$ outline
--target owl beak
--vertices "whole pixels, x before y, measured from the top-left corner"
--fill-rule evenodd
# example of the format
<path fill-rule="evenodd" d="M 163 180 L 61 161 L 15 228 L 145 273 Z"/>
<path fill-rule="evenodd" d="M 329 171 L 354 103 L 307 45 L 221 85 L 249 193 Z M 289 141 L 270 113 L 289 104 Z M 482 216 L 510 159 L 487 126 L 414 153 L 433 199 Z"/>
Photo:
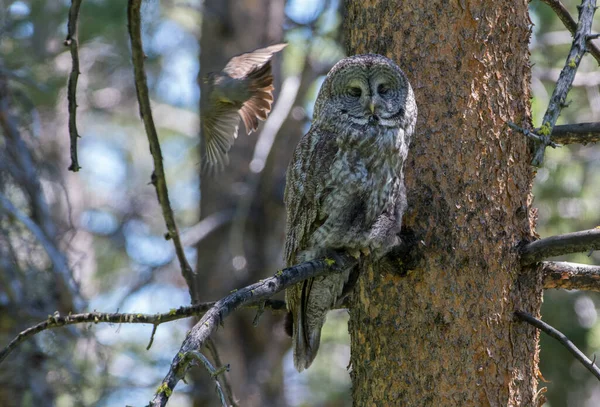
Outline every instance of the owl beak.
<path fill-rule="evenodd" d="M 369 109 L 372 115 L 374 113 L 375 107 L 375 103 L 371 100 L 369 104 Z"/>

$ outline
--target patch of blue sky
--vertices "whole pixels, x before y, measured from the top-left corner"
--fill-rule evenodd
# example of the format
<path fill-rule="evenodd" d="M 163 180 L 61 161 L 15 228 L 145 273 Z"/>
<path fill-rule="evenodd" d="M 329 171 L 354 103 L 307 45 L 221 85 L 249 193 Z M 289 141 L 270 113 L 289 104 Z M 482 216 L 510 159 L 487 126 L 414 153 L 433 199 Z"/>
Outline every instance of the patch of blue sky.
<path fill-rule="evenodd" d="M 88 137 L 83 139 L 79 147 L 79 160 L 82 164 L 81 175 L 86 178 L 88 186 L 95 189 L 98 188 L 108 190 L 113 190 L 120 189 L 126 181 L 127 171 L 126 159 L 122 151 L 118 148 L 110 144 L 92 137 Z"/>
<path fill-rule="evenodd" d="M 14 2 L 8 6 L 8 13 L 11 18 L 23 18 L 29 15 L 31 11 L 31 10 L 30 6 L 26 3 L 22 1 L 16 1 Z"/>
<path fill-rule="evenodd" d="M 174 250 L 171 242 L 165 240 L 163 236 L 135 234 L 126 234 L 126 251 L 130 258 L 139 264 L 155 267 L 165 265 L 173 259 L 174 254 Z"/>
<path fill-rule="evenodd" d="M 82 227 L 91 232 L 98 235 L 109 235 L 115 232 L 119 225 L 117 218 L 111 213 L 106 211 L 95 209 L 87 209 L 81 215 L 80 222 Z"/>
<path fill-rule="evenodd" d="M 289 0 L 286 5 L 285 12 L 291 19 L 300 24 L 307 24 L 314 20 L 322 10 L 325 5 L 323 0 Z"/>
<path fill-rule="evenodd" d="M 199 98 L 199 91 L 196 80 L 198 69 L 198 62 L 196 49 L 182 48 L 174 51 L 165 59 L 162 72 L 158 79 L 156 90 L 159 97 L 162 101 L 176 106 L 197 109 Z"/>

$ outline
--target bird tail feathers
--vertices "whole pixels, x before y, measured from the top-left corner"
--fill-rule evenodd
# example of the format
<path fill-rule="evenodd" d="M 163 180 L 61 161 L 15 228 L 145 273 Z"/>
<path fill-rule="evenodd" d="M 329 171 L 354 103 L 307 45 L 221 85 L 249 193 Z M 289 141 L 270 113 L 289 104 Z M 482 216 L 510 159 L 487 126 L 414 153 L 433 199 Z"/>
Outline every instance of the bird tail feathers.
<path fill-rule="evenodd" d="M 306 369 L 311 365 L 317 354 L 320 343 L 321 330 L 322 326 L 316 327 L 310 330 L 302 318 L 300 312 L 298 312 L 293 316 L 300 317 L 293 320 L 293 352 L 294 364 L 297 370 L 301 372 Z"/>

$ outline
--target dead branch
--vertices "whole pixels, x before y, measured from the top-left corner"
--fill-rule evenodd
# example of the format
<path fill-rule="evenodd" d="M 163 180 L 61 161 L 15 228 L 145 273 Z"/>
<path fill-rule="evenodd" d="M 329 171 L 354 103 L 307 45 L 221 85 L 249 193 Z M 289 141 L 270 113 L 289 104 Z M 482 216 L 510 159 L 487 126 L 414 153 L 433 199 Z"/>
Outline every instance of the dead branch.
<path fill-rule="evenodd" d="M 215 369 L 210 362 L 201 352 L 197 351 L 191 351 L 186 355 L 189 360 L 197 361 L 201 362 L 208 371 L 211 376 L 215 382 L 216 390 L 219 396 L 220 402 L 223 407 L 228 407 L 227 401 L 221 385 L 218 379 L 219 375 L 224 373 L 229 370 L 229 365 L 224 366 L 218 369 Z"/>
<path fill-rule="evenodd" d="M 152 314 L 130 313 L 114 313 L 92 312 L 77 314 L 73 314 L 62 316 L 57 313 L 48 317 L 48 319 L 37 324 L 21 332 L 5 347 L 0 352 L 0 363 L 20 344 L 31 337 L 42 331 L 70 325 L 89 323 L 97 324 L 99 323 L 122 324 L 151 324 L 156 327 L 161 324 L 193 316 L 201 316 L 215 305 L 215 302 L 207 302 L 171 310 L 165 313 Z M 267 300 L 265 306 L 274 311 L 282 311 L 287 309 L 284 301 L 276 300 Z M 257 305 L 251 302 L 249 302 L 243 305 L 246 307 L 256 307 Z"/>
<path fill-rule="evenodd" d="M 558 0 L 540 0 L 550 6 L 565 26 L 571 33 L 573 36 L 576 32 L 577 28 L 577 24 L 568 11 L 564 5 Z M 600 49 L 596 45 L 591 42 L 593 36 L 588 36 L 588 42 L 589 52 L 597 61 L 600 65 Z"/>
<path fill-rule="evenodd" d="M 277 272 L 274 276 L 241 289 L 218 301 L 215 304 L 189 332 L 179 351 L 173 360 L 169 371 L 163 381 L 150 404 L 152 406 L 165 406 L 178 382 L 183 378 L 190 366 L 188 354 L 200 350 L 208 338 L 231 312 L 248 303 L 257 303 L 271 296 L 284 289 L 308 278 L 314 277 L 328 273 L 334 273 L 356 264 L 357 260 L 346 254 L 339 254 L 337 261 L 329 259 L 312 260 Z"/>
<path fill-rule="evenodd" d="M 162 154 L 157 132 L 153 119 L 144 65 L 145 54 L 144 56 L 141 34 L 141 24 L 140 9 L 142 0 L 128 0 L 128 25 L 132 51 L 132 60 L 133 64 L 137 97 L 140 111 L 140 115 L 144 124 L 150 147 L 150 151 L 154 162 L 154 171 L 151 178 L 151 182 L 155 187 L 157 195 L 163 214 L 168 232 L 165 238 L 173 240 L 177 257 L 184 277 L 188 285 L 192 299 L 196 298 L 195 294 L 194 273 L 186 258 L 170 203 L 164 170 Z"/>
<path fill-rule="evenodd" d="M 515 311 L 515 315 L 521 320 L 530 324 L 541 330 L 550 336 L 558 340 L 570 352 L 595 376 L 600 380 L 600 368 L 597 367 L 594 362 L 585 356 L 565 335 L 548 324 L 523 311 Z"/>
<path fill-rule="evenodd" d="M 537 142 L 532 163 L 535 166 L 539 167 L 543 162 L 545 149 L 551 141 L 550 136 L 562 109 L 565 105 L 567 95 L 572 85 L 573 80 L 583 56 L 588 49 L 587 45 L 588 37 L 591 33 L 591 28 L 596 6 L 596 0 L 583 0 L 579 10 L 579 19 L 571 48 L 552 95 L 547 109 L 542 121 L 541 127 L 536 131 L 537 135 L 543 138 L 543 141 Z"/>
<path fill-rule="evenodd" d="M 521 249 L 521 263 L 523 266 L 530 265 L 551 257 L 574 253 L 600 249 L 600 227 L 594 229 L 576 232 L 544 238 L 524 245 Z"/>
<path fill-rule="evenodd" d="M 585 145 L 591 143 L 600 142 L 600 122 L 593 123 L 583 123 L 555 126 L 552 131 L 551 138 L 552 141 L 559 144 L 581 144 Z"/>
<path fill-rule="evenodd" d="M 77 147 L 77 143 L 79 136 L 77 128 L 76 119 L 77 106 L 76 95 L 78 78 L 80 73 L 79 68 L 78 41 L 77 29 L 78 23 L 79 12 L 82 0 L 72 0 L 69 15 L 67 29 L 67 36 L 64 42 L 65 46 L 69 47 L 72 61 L 72 69 L 69 76 L 67 93 L 68 95 L 68 105 L 69 121 L 68 125 L 70 138 L 70 146 L 71 164 L 68 168 L 69 171 L 78 172 L 80 168 L 78 161 Z"/>
<path fill-rule="evenodd" d="M 221 376 L 223 383 L 224 392 L 227 397 L 228 403 L 228 407 L 238 407 L 238 405 L 235 397 L 234 397 L 232 389 L 226 374 L 225 375 L 225 371 Z M 214 342 L 211 338 L 208 338 L 206 342 L 206 348 L 210 353 L 214 362 L 218 366 L 227 366 L 227 371 L 229 371 L 229 364 L 224 365 L 221 360 L 216 346 Z"/>
<path fill-rule="evenodd" d="M 565 262 L 543 262 L 542 264 L 544 289 L 556 289 L 583 290 L 600 292 L 600 266 L 589 265 Z"/>

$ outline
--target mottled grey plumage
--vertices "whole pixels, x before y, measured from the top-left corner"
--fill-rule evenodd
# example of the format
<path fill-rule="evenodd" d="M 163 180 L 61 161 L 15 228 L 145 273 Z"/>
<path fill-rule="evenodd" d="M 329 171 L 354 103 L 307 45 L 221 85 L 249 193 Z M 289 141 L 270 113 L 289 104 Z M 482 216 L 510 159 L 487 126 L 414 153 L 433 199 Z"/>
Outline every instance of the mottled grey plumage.
<path fill-rule="evenodd" d="M 417 110 L 413 92 L 405 75 L 394 62 L 380 55 L 367 54 L 349 57 L 338 62 L 328 74 L 320 90 L 315 106 L 313 123 L 308 133 L 300 140 L 288 169 L 285 199 L 287 213 L 285 257 L 288 266 L 341 250 L 364 255 L 364 261 L 375 261 L 396 244 L 402 216 L 406 207 L 406 195 L 403 179 L 403 166 L 416 122 Z M 310 279 L 286 290 L 286 299 L 293 324 L 292 331 L 295 367 L 300 371 L 310 366 L 319 348 L 321 330 L 328 311 L 339 304 L 352 270 L 347 270 L 342 273 Z"/>
<path fill-rule="evenodd" d="M 288 44 L 277 44 L 240 55 L 232 58 L 221 72 L 208 74 L 202 90 L 208 93 L 201 108 L 202 133 L 205 140 L 207 164 L 220 170 L 227 164 L 228 160 L 227 154 L 237 136 L 240 117 L 243 121 L 248 134 L 257 129 L 259 120 L 265 120 L 271 109 L 273 85 L 273 78 L 271 72 L 271 59 L 275 53 L 280 51 Z"/>

